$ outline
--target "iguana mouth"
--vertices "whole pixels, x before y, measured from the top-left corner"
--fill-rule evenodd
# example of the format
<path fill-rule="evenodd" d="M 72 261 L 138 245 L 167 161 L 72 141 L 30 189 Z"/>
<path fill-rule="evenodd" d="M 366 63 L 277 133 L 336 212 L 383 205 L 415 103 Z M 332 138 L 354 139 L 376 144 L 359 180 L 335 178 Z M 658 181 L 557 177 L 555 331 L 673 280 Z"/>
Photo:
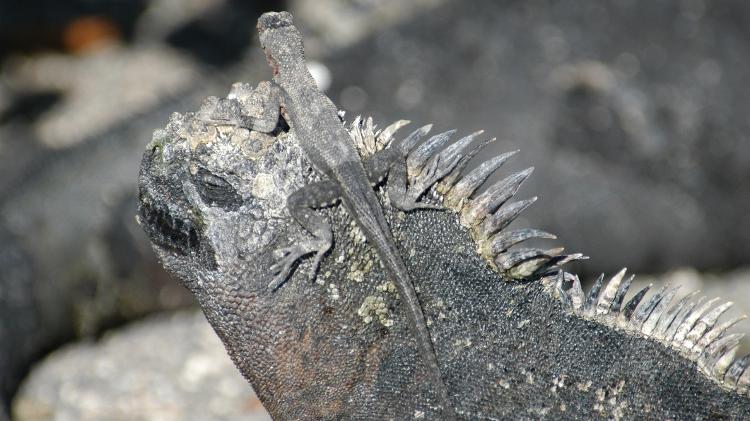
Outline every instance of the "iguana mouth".
<path fill-rule="evenodd" d="M 154 202 L 148 192 L 141 191 L 139 203 L 139 222 L 145 229 L 153 243 L 163 248 L 184 256 L 198 251 L 201 247 L 199 236 L 194 223 L 191 219 L 187 218 L 176 217 L 167 206 Z"/>

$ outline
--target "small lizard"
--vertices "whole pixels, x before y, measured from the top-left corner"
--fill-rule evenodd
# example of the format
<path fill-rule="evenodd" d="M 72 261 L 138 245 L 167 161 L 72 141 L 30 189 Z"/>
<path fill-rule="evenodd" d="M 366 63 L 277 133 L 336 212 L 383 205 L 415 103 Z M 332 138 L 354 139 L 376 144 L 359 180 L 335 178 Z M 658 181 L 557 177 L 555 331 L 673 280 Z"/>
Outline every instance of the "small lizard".
<path fill-rule="evenodd" d="M 276 275 L 269 288 L 277 289 L 288 278 L 295 263 L 305 255 L 315 253 L 312 271 L 313 276 L 321 260 L 332 244 L 331 225 L 315 212 L 317 208 L 329 206 L 341 201 L 367 239 L 374 247 L 386 271 L 396 284 L 420 352 L 443 406 L 443 415 L 447 418 L 453 417 L 447 388 L 443 381 L 437 359 L 418 298 L 385 219 L 381 206 L 372 186 L 384 180 L 388 173 L 394 178 L 403 176 L 404 182 L 389 190 L 391 203 L 402 209 L 432 208 L 432 205 L 418 203 L 404 190 L 406 173 L 406 156 L 403 152 L 408 146 L 390 148 L 370 159 L 367 170 L 360 159 L 349 134 L 343 126 L 336 107 L 328 97 L 320 91 L 306 66 L 301 35 L 293 23 L 292 15 L 287 12 L 268 12 L 259 18 L 257 27 L 262 47 L 273 70 L 273 92 L 265 109 L 265 115 L 253 123 L 253 130 L 269 133 L 276 127 L 281 114 L 299 139 L 301 148 L 314 167 L 326 179 L 308 185 L 289 196 L 287 202 L 289 212 L 314 238 L 279 250 L 280 259 L 271 269 Z"/>

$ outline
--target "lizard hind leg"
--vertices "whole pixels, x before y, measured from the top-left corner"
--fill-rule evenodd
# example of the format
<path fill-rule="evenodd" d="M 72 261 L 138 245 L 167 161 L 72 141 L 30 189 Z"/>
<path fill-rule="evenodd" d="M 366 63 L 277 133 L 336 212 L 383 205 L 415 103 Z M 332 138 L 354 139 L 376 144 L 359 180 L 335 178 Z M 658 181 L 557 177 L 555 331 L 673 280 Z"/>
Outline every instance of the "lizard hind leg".
<path fill-rule="evenodd" d="M 283 103 L 283 92 L 279 86 L 273 81 L 266 81 L 259 84 L 255 92 L 259 100 L 262 104 L 262 110 L 260 114 L 253 117 L 250 129 L 260 132 L 270 134 L 274 134 L 285 126 L 289 127 L 281 111 Z"/>
<path fill-rule="evenodd" d="M 327 180 L 309 184 L 292 193 L 287 200 L 287 208 L 294 219 L 307 231 L 312 234 L 313 238 L 297 242 L 293 245 L 276 250 L 277 260 L 275 264 L 269 269 L 275 278 L 269 283 L 268 288 L 274 290 L 280 287 L 291 274 L 294 264 L 303 257 L 309 254 L 316 253 L 310 271 L 310 280 L 315 277 L 320 262 L 332 245 L 333 239 L 331 226 L 316 210 L 333 205 L 339 202 L 340 196 L 340 188 L 332 181 Z"/>
<path fill-rule="evenodd" d="M 429 204 L 417 202 L 407 185 L 407 156 L 422 136 L 429 132 L 431 124 L 416 130 L 406 138 L 391 145 L 373 154 L 364 164 L 370 182 L 373 187 L 379 185 L 387 178 L 387 190 L 390 203 L 397 208 L 406 211 L 416 209 L 440 209 L 440 207 Z"/>
<path fill-rule="evenodd" d="M 407 186 L 407 179 L 405 159 L 396 148 L 387 148 L 377 152 L 370 157 L 364 164 L 371 186 L 375 187 L 379 185 L 387 178 L 387 187 L 389 202 L 398 209 L 406 211 L 421 208 L 438 209 L 439 207 L 428 204 L 417 202 L 410 197 Z"/>

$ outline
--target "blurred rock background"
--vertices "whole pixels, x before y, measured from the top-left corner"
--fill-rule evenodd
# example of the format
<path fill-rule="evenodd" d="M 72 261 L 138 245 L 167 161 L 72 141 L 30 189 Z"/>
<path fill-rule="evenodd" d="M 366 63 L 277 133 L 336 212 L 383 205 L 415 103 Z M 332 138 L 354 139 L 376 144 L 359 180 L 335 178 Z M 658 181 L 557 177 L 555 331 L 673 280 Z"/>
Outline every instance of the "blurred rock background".
<path fill-rule="evenodd" d="M 522 194 L 541 197 L 522 223 L 556 233 L 569 250 L 583 252 L 592 258 L 574 269 L 590 280 L 601 270 L 611 274 L 624 265 L 647 281 L 668 279 L 685 284 L 682 291 L 700 290 L 737 301 L 740 312 L 750 313 L 750 127 L 750 93 L 744 80 L 750 72 L 750 5 L 741 0 L 652 2 L 645 0 L 576 1 L 340 0 L 307 1 L 173 0 L 75 0 L 64 2 L 48 0 L 20 4 L 0 3 L 0 403 L 18 419 L 150 419 L 242 419 L 263 414 L 262 408 L 244 385 L 200 314 L 159 315 L 132 326 L 125 325 L 150 314 L 190 307 L 193 299 L 159 267 L 140 228 L 135 224 L 136 176 L 141 153 L 153 130 L 164 125 L 170 113 L 194 110 L 206 95 L 224 95 L 233 81 L 259 82 L 271 76 L 253 31 L 258 15 L 267 10 L 290 9 L 305 35 L 307 54 L 327 92 L 348 115 L 369 114 L 382 124 L 403 118 L 465 133 L 481 128 L 499 139 L 486 153 L 522 149 L 512 166 L 537 166 Z"/>

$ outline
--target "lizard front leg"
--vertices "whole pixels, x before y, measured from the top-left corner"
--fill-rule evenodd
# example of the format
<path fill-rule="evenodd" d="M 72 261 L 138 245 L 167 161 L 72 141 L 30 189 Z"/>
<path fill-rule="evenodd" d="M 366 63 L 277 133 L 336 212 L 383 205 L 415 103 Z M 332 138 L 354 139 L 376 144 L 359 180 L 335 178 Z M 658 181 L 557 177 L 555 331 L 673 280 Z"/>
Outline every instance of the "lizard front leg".
<path fill-rule="evenodd" d="M 249 96 L 248 105 L 243 105 L 235 96 L 222 99 L 211 98 L 202 105 L 198 116 L 203 123 L 218 125 L 226 125 L 243 128 L 276 136 L 281 131 L 288 129 L 288 124 L 282 112 L 283 100 L 283 91 L 274 81 L 265 81 L 259 83 Z M 242 86 L 233 89 L 243 89 Z"/>
<path fill-rule="evenodd" d="M 320 262 L 325 254 L 331 248 L 333 236 L 330 224 L 316 211 L 318 209 L 334 205 L 340 200 L 340 189 L 334 181 L 325 180 L 306 185 L 290 195 L 287 200 L 287 208 L 294 219 L 315 238 L 298 242 L 291 246 L 280 249 L 275 252 L 280 258 L 270 269 L 275 276 L 268 286 L 271 289 L 276 289 L 284 283 L 291 273 L 293 265 L 300 259 L 308 254 L 315 253 L 315 259 L 310 270 L 310 278 L 314 277 Z"/>
<path fill-rule="evenodd" d="M 273 133 L 279 125 L 280 120 L 283 116 L 282 110 L 283 102 L 283 92 L 276 82 L 272 81 L 261 82 L 256 90 L 263 101 L 262 113 L 254 118 L 252 122 L 252 130 L 264 133 Z"/>

